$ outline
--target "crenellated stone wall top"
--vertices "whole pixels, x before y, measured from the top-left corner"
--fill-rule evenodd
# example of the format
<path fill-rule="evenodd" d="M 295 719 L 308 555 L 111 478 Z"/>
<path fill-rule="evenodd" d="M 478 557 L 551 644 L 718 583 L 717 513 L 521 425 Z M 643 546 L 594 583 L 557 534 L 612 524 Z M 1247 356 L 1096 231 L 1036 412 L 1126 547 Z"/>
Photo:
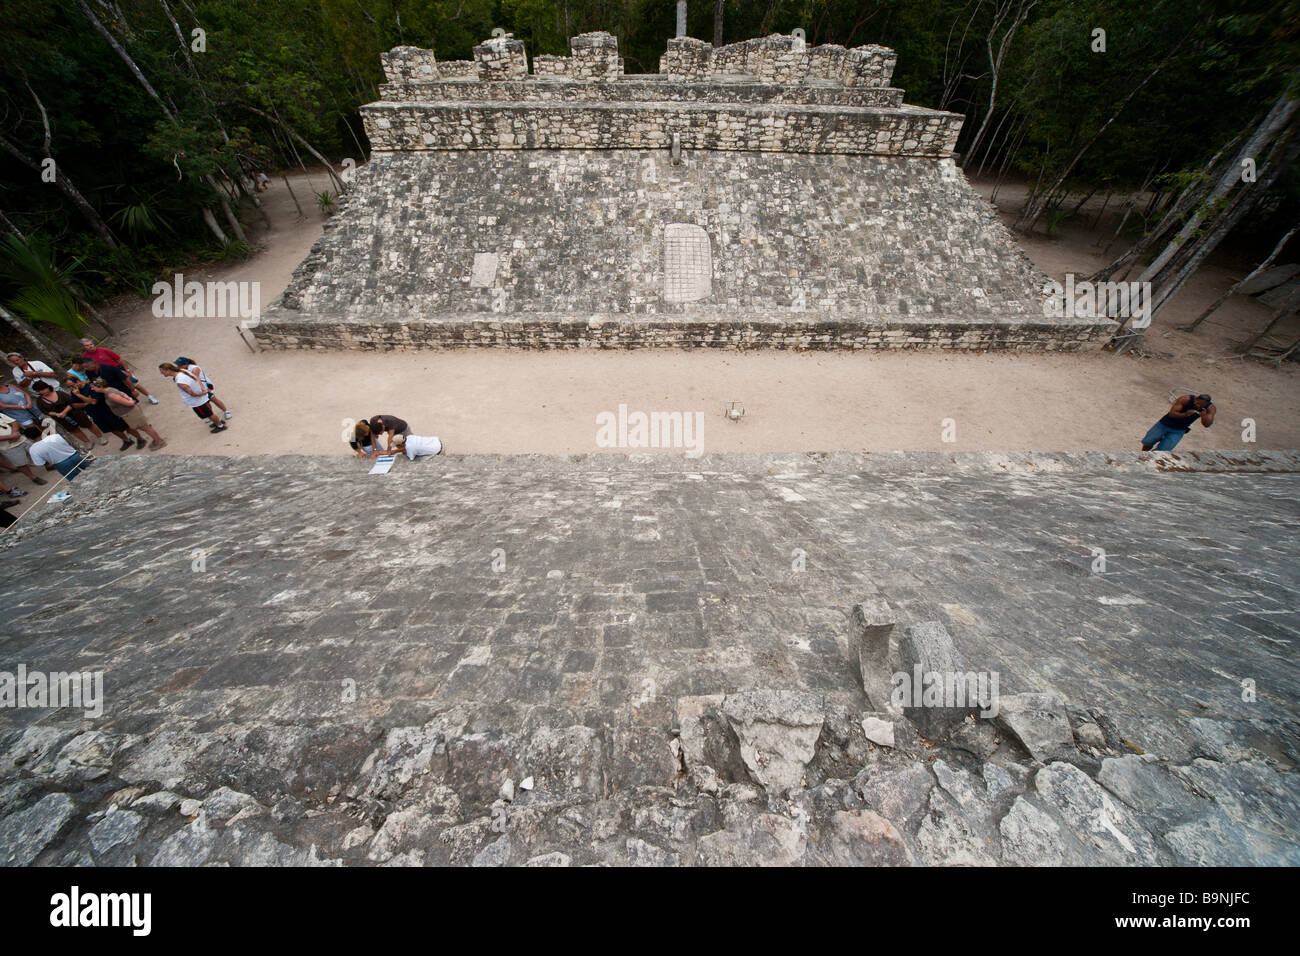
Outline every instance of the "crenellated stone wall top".
<path fill-rule="evenodd" d="M 897 58 L 892 49 L 872 44 L 851 48 L 830 44 L 808 47 L 800 37 L 776 34 L 717 47 L 695 38 L 671 38 L 660 61 L 660 74 L 678 81 L 703 82 L 743 79 L 790 86 L 807 85 L 854 87 L 888 87 Z M 533 57 L 531 73 L 524 43 L 509 34 L 495 36 L 474 47 L 472 60 L 438 63 L 432 51 L 410 46 L 401 46 L 381 55 L 388 83 L 396 86 L 426 83 L 444 79 L 492 81 L 559 78 L 596 82 L 618 80 L 624 76 L 624 61 L 619 55 L 617 37 L 599 30 L 570 38 L 570 56 L 541 55 Z"/>

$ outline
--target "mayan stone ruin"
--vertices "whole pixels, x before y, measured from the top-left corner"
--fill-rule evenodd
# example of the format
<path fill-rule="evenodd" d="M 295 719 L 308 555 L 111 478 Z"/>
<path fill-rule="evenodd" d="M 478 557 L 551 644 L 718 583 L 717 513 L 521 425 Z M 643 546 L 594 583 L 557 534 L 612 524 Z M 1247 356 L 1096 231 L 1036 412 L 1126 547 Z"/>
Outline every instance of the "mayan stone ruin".
<path fill-rule="evenodd" d="M 473 60 L 437 62 L 431 51 L 401 46 L 384 56 L 383 100 L 361 108 L 373 156 L 283 295 L 248 328 L 264 348 L 374 348 L 508 346 L 539 348 L 702 346 L 737 348 L 894 348 L 1070 350 L 1101 346 L 1115 326 L 1109 319 L 1047 318 L 1042 307 L 1046 277 L 1033 266 L 952 160 L 962 116 L 905 105 L 902 90 L 890 86 L 896 55 L 884 47 L 805 46 L 800 38 L 776 35 L 719 47 L 691 38 L 670 39 L 657 74 L 625 75 L 614 36 L 594 32 L 573 38 L 569 57 L 528 56 L 521 41 L 502 35 L 473 48 Z"/>
<path fill-rule="evenodd" d="M 87 493 L 27 525 L 0 572 L 11 624 L 30 659 L 108 673 L 104 714 L 0 710 L 0 864 L 517 866 L 620 865 L 1297 865 L 1299 858 L 1297 675 L 1287 649 L 1297 596 L 1295 454 L 894 455 L 518 456 L 458 456 L 439 472 L 395 471 L 379 496 L 373 478 L 325 458 L 122 458 L 85 477 Z M 995 708 L 893 708 L 888 676 L 913 665 L 1000 674 Z M 1091 554 L 1070 545 L 1103 524 L 1147 529 L 1111 575 L 1090 574 Z M 212 549 L 209 578 L 195 582 L 189 549 L 196 535 Z M 1237 675 L 1269 675 L 1247 701 Z M 805 571 L 791 570 L 788 541 L 807 552 Z M 487 559 L 490 546 L 510 556 L 498 572 Z M 42 578 L 21 571 L 40 556 Z"/>
<path fill-rule="evenodd" d="M 409 45 L 385 53 L 382 98 L 360 109 L 374 151 L 281 294 L 235 338 L 230 322 L 137 326 L 132 363 L 185 333 L 238 410 L 191 451 L 178 427 L 168 453 L 106 452 L 0 537 L 0 867 L 1089 867 L 1077 891 L 1039 876 L 995 875 L 1014 903 L 1064 927 L 1108 910 L 1100 868 L 1300 866 L 1300 452 L 1230 437 L 1247 413 L 1269 430 L 1282 413 L 1225 394 L 1221 427 L 1173 451 L 1102 450 L 1086 419 L 1136 420 L 1144 384 L 1135 370 L 1130 407 L 1093 402 L 1102 355 L 962 356 L 951 351 L 1084 352 L 1109 341 L 1115 321 L 1045 314 L 1043 274 L 954 162 L 963 116 L 904 104 L 890 48 L 815 46 L 782 34 L 717 47 L 685 36 L 669 40 L 657 74 L 629 74 L 612 34 L 573 36 L 569 56 L 535 55 L 504 32 L 454 62 Z M 974 400 L 983 389 L 1025 429 L 1029 403 L 1047 407 L 1024 442 L 1048 435 L 1047 450 L 987 450 L 1007 434 Z M 203 904 L 243 932 L 247 892 L 205 895 L 168 870 L 158 878 L 182 888 L 185 933 Z M 841 387 L 850 374 L 874 380 L 882 401 L 797 399 L 791 371 Z M 824 451 L 798 429 L 836 403 L 853 409 L 845 443 Z M 871 430 L 911 405 L 917 434 L 959 427 L 982 445 Z M 274 921 L 293 931 L 335 924 L 273 890 Z M 900 891 L 892 870 L 871 896 L 934 910 L 937 882 Z M 1204 875 L 1142 872 L 1134 886 L 1234 890 Z M 509 414 L 519 431 L 553 429 L 529 454 L 491 444 Z M 754 368 L 782 387 L 721 394 Z M 662 438 L 629 442 L 629 406 Z M 686 386 L 663 381 L 663 367 L 697 361 Z M 751 451 L 780 418 L 790 444 Z M 281 256 L 278 288 L 316 232 Z M 741 359 L 751 366 L 716 388 L 708 376 Z M 171 420 L 199 429 L 184 392 Z M 1040 362 L 1002 392 L 990 380 Z M 509 350 L 656 349 L 632 354 Z M 502 413 L 473 408 L 500 389 Z M 305 876 L 269 879 L 313 891 Z M 914 408 L 931 389 L 947 404 Z"/>

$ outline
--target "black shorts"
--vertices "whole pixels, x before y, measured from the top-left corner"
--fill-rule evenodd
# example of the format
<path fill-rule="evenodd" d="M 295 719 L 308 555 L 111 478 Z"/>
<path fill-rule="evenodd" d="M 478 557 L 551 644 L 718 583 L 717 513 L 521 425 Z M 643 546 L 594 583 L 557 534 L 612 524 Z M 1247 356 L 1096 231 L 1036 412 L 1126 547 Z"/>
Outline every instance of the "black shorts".
<path fill-rule="evenodd" d="M 197 416 L 202 419 L 210 418 L 211 414 L 211 408 L 210 403 L 205 401 L 202 405 L 192 407 L 192 409 Z"/>

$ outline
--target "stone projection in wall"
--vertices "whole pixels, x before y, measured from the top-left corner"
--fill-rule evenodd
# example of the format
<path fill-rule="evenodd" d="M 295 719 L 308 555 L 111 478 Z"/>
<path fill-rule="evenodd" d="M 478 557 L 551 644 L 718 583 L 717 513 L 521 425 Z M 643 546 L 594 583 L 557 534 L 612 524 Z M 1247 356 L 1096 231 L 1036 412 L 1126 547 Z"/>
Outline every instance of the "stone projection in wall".
<path fill-rule="evenodd" d="M 993 211 L 967 183 L 952 159 L 962 116 L 903 104 L 903 91 L 890 85 L 897 57 L 887 47 L 804 46 L 800 38 L 778 35 L 722 46 L 684 37 L 669 40 L 657 74 L 628 75 L 612 34 L 592 33 L 572 38 L 569 56 L 528 56 L 523 44 L 507 34 L 477 45 L 470 60 L 438 62 L 431 51 L 401 46 L 384 55 L 383 99 L 361 108 L 373 155 L 282 295 L 249 330 L 261 345 L 274 348 L 589 347 L 1072 349 L 1100 347 L 1115 325 L 1107 319 L 1046 318 L 1042 305 L 1047 278 L 1033 267 Z"/>

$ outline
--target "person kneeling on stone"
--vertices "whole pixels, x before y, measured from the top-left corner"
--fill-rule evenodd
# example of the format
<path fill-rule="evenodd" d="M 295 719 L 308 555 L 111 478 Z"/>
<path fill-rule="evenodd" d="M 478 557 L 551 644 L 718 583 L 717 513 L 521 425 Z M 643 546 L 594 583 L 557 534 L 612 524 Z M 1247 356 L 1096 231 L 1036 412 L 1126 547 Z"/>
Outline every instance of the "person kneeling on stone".
<path fill-rule="evenodd" d="M 398 434 L 393 439 L 395 450 L 400 453 L 404 453 L 412 461 L 421 456 L 433 456 L 443 454 L 444 448 L 439 438 L 431 436 L 427 437 Z"/>
<path fill-rule="evenodd" d="M 352 437 L 349 441 L 350 447 L 355 450 L 359 459 L 364 459 L 368 457 L 374 457 L 373 437 L 371 433 L 370 426 L 367 421 L 363 420 L 355 424 Z"/>
<path fill-rule="evenodd" d="M 1206 429 L 1212 425 L 1216 411 L 1210 395 L 1206 394 L 1194 395 L 1188 394 L 1179 397 L 1164 416 L 1144 436 L 1141 443 L 1143 451 L 1157 450 L 1168 451 L 1176 447 L 1198 419 Z"/>
<path fill-rule="evenodd" d="M 389 454 L 394 452 L 393 438 L 397 435 L 409 435 L 410 431 L 406 422 L 394 416 L 380 416 L 376 415 L 368 421 L 363 419 L 357 422 L 354 429 L 354 436 L 349 442 L 350 446 L 356 450 L 359 458 L 376 457 L 380 454 Z"/>
<path fill-rule="evenodd" d="M 43 465 L 46 470 L 57 470 L 66 479 L 71 481 L 86 464 L 86 458 L 80 453 L 65 439 L 56 433 L 48 436 L 43 436 L 41 429 L 35 426 L 27 426 L 22 429 L 22 434 L 33 442 L 28 449 L 28 454 L 35 465 Z"/>
<path fill-rule="evenodd" d="M 375 455 L 379 454 L 381 449 L 385 454 L 394 453 L 394 439 L 397 435 L 410 436 L 410 426 L 402 419 L 389 415 L 375 415 L 369 421 L 369 427 L 375 443 Z"/>

